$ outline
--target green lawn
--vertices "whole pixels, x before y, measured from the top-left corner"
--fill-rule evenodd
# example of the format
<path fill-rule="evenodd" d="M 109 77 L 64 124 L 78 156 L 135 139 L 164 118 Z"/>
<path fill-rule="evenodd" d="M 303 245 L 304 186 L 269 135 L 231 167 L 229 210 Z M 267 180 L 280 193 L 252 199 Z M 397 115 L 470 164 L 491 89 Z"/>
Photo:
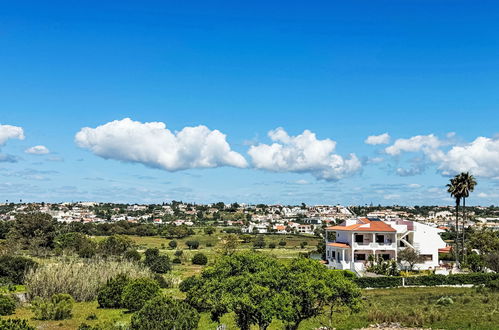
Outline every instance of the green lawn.
<path fill-rule="evenodd" d="M 399 322 L 406 326 L 420 326 L 438 329 L 496 329 L 499 322 L 499 292 L 478 292 L 472 288 L 436 288 L 408 288 L 364 290 L 364 306 L 360 313 L 354 314 L 339 312 L 334 314 L 333 325 L 338 329 L 350 329 L 364 327 L 370 324 L 386 322 Z M 97 302 L 75 304 L 72 320 L 58 321 L 37 321 L 31 319 L 33 315 L 26 307 L 18 308 L 15 314 L 9 317 L 30 319 L 31 323 L 41 329 L 76 329 L 80 323 L 86 323 L 92 325 L 101 324 L 128 323 L 131 315 L 122 310 L 102 309 L 97 308 Z M 324 315 L 315 319 L 305 321 L 301 324 L 300 329 L 311 329 L 328 324 L 328 318 Z M 199 329 L 216 329 L 217 324 L 211 321 L 208 314 L 204 313 L 201 318 L 199 325 Z M 237 329 L 233 315 L 229 314 L 222 317 L 222 323 L 226 324 L 228 329 Z M 439 306 L 437 302 L 439 297 L 451 297 L 454 303 L 447 306 Z M 283 328 L 282 322 L 275 320 L 268 329 L 275 330 Z M 165 292 L 179 297 L 183 296 L 176 288 Z M 89 320 L 85 319 L 94 312 L 98 320 Z"/>

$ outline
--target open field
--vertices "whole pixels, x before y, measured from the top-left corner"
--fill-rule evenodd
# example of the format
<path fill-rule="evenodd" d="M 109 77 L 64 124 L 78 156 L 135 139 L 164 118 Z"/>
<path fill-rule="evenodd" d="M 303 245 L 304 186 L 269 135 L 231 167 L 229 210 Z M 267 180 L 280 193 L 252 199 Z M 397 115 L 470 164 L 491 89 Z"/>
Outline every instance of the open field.
<path fill-rule="evenodd" d="M 365 297 L 363 310 L 355 315 L 342 312 L 335 313 L 333 324 L 337 329 L 350 329 L 364 327 L 370 324 L 386 322 L 399 322 L 407 326 L 420 326 L 438 329 L 496 329 L 499 322 L 499 292 L 478 292 L 473 288 L 399 288 L 395 289 L 387 289 L 367 290 L 363 292 Z M 33 315 L 26 307 L 18 308 L 15 314 L 9 317 L 30 319 L 31 323 L 41 329 L 75 329 L 82 323 L 93 325 L 101 324 L 108 325 L 128 322 L 131 315 L 123 310 L 117 309 L 99 309 L 96 302 L 75 304 L 72 320 L 56 321 L 37 321 L 31 319 Z M 328 320 L 326 314 L 315 319 L 305 321 L 299 326 L 301 330 L 312 329 L 328 324 Z M 208 314 L 203 314 L 199 324 L 199 329 L 216 329 L 217 324 L 211 321 Z M 222 319 L 222 323 L 226 324 L 228 329 L 237 329 L 234 322 L 233 315 L 227 314 Z M 440 297 L 449 297 L 453 300 L 453 304 L 445 306 L 436 304 Z M 281 321 L 274 321 L 268 329 L 274 330 L 283 329 Z M 87 320 L 87 316 L 95 313 L 97 320 Z M 174 294 L 178 294 L 178 290 L 167 290 Z"/>

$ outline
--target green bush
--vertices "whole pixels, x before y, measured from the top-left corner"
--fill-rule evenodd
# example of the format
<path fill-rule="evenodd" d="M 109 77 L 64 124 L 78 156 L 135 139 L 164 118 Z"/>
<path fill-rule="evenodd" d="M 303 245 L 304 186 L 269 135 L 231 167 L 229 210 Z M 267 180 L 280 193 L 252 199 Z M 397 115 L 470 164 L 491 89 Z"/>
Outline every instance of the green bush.
<path fill-rule="evenodd" d="M 0 315 L 4 316 L 5 315 L 11 315 L 15 311 L 16 305 L 16 301 L 10 296 L 4 295 L 0 295 Z"/>
<path fill-rule="evenodd" d="M 147 249 L 145 252 L 145 262 L 144 260 L 145 265 L 149 267 L 153 272 L 162 274 L 166 273 L 171 270 L 171 266 L 169 257 L 165 255 L 159 255 L 159 250 L 155 248 L 151 249 Z"/>
<path fill-rule="evenodd" d="M 35 315 L 35 319 L 42 320 L 62 320 L 71 318 L 74 299 L 70 295 L 66 294 L 55 294 L 49 299 L 45 299 L 37 297 L 32 301 L 31 306 L 32 311 Z"/>
<path fill-rule="evenodd" d="M 122 307 L 122 296 L 125 286 L 129 283 L 130 279 L 124 274 L 120 274 L 114 278 L 108 280 L 106 284 L 99 290 L 97 298 L 98 303 L 100 308 L 118 308 Z"/>
<path fill-rule="evenodd" d="M 275 249 L 276 248 L 276 244 L 274 242 L 270 242 L 272 243 L 269 243 L 268 247 L 271 249 Z"/>
<path fill-rule="evenodd" d="M 190 240 L 186 242 L 186 246 L 190 249 L 198 249 L 199 245 L 199 241 L 194 240 Z"/>
<path fill-rule="evenodd" d="M 125 236 L 121 235 L 112 235 L 103 240 L 99 244 L 99 250 L 101 254 L 106 255 L 122 255 L 133 246 L 133 241 L 129 238 Z"/>
<path fill-rule="evenodd" d="M 440 297 L 436 302 L 437 305 L 444 306 L 452 305 L 454 302 L 452 298 L 450 297 Z"/>
<path fill-rule="evenodd" d="M 169 288 L 171 287 L 171 283 L 168 282 L 163 275 L 157 273 L 153 275 L 153 279 L 156 281 L 160 288 Z"/>
<path fill-rule="evenodd" d="M 283 247 L 287 245 L 287 242 L 283 240 L 282 240 L 278 242 L 279 246 Z"/>
<path fill-rule="evenodd" d="M 177 257 L 181 257 L 183 255 L 183 251 L 181 250 L 176 250 L 174 253 L 175 256 Z"/>
<path fill-rule="evenodd" d="M 177 246 L 178 245 L 176 241 L 174 240 L 170 240 L 168 244 L 171 249 L 175 249 Z"/>
<path fill-rule="evenodd" d="M 141 259 L 141 255 L 137 250 L 131 249 L 125 252 L 123 257 L 127 260 L 132 261 L 140 261 Z"/>
<path fill-rule="evenodd" d="M 208 260 L 205 254 L 201 253 L 197 253 L 193 256 L 192 261 L 192 263 L 198 265 L 206 265 L 208 261 Z"/>
<path fill-rule="evenodd" d="M 142 309 L 133 315 L 131 322 L 131 329 L 138 330 L 163 329 L 188 330 L 198 328 L 198 324 L 200 317 L 197 311 L 184 301 L 178 300 L 163 296 L 158 296 L 146 303 Z"/>
<path fill-rule="evenodd" d="M 177 257 L 173 259 L 172 262 L 172 263 L 177 264 L 181 264 L 182 262 L 180 258 Z"/>
<path fill-rule="evenodd" d="M 27 320 L 21 319 L 0 319 L 0 329 L 5 330 L 35 330 L 35 326 L 30 326 Z"/>
<path fill-rule="evenodd" d="M 25 275 L 28 270 L 36 268 L 38 264 L 34 261 L 32 259 L 20 256 L 5 255 L 0 257 L 0 277 L 3 277 L 15 284 L 24 284 Z"/>
<path fill-rule="evenodd" d="M 357 285 L 362 288 L 382 288 L 395 287 L 402 286 L 402 277 L 388 277 L 382 276 L 384 277 L 359 277 L 354 279 Z"/>
<path fill-rule="evenodd" d="M 123 291 L 122 298 L 122 305 L 126 308 L 131 311 L 136 311 L 141 309 L 147 301 L 159 294 L 160 288 L 156 281 L 152 279 L 146 278 L 140 278 L 142 279 L 137 279 L 130 282 L 126 285 Z"/>

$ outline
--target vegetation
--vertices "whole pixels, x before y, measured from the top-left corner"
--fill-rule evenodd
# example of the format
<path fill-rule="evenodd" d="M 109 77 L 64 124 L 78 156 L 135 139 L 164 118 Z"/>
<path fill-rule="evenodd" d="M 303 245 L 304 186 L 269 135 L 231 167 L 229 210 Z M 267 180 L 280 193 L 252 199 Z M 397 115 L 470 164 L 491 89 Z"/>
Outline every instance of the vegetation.
<path fill-rule="evenodd" d="M 121 299 L 123 307 L 128 309 L 130 311 L 138 311 L 144 306 L 146 302 L 159 294 L 160 288 L 157 282 L 151 279 L 147 278 L 139 278 L 130 281 L 124 288 Z"/>
<path fill-rule="evenodd" d="M 205 254 L 201 253 L 197 253 L 193 256 L 192 261 L 192 263 L 196 265 L 206 265 L 208 261 L 208 260 Z"/>
<path fill-rule="evenodd" d="M 100 308 L 123 308 L 122 299 L 122 295 L 125 287 L 130 281 L 129 277 L 125 274 L 119 274 L 115 277 L 107 280 L 107 283 L 100 288 L 98 292 L 97 300 Z"/>
<path fill-rule="evenodd" d="M 34 314 L 34 318 L 40 320 L 62 320 L 66 319 L 71 318 L 72 314 L 72 310 L 74 301 L 70 295 L 66 294 L 54 294 L 50 299 L 46 299 L 38 297 L 32 300 L 31 304 L 31 308 Z"/>
<path fill-rule="evenodd" d="M 132 278 L 147 277 L 151 276 L 150 271 L 135 263 L 122 260 L 118 261 L 100 259 L 80 260 L 71 260 L 60 260 L 55 262 L 42 264 L 38 268 L 28 271 L 25 282 L 28 293 L 31 297 L 38 296 L 44 298 L 49 298 L 58 293 L 68 293 L 77 301 L 90 301 L 96 299 L 100 287 L 110 279 L 120 274 L 126 274 Z"/>
<path fill-rule="evenodd" d="M 9 315 L 13 313 L 15 311 L 16 307 L 16 302 L 11 296 L 5 295 L 0 295 L 0 315 L 4 316 L 5 315 Z"/>
<path fill-rule="evenodd" d="M 182 301 L 161 295 L 152 299 L 144 305 L 141 310 L 134 314 L 131 321 L 131 329 L 141 330 L 158 329 L 165 329 L 188 330 L 197 328 L 200 316 L 197 311 L 188 304 Z"/>

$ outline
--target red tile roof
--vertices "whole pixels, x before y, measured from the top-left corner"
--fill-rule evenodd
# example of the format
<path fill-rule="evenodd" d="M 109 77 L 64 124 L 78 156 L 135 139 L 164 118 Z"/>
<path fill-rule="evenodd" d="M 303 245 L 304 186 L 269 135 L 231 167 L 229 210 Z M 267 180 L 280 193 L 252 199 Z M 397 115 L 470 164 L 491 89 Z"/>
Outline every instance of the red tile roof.
<path fill-rule="evenodd" d="M 335 242 L 331 243 L 327 243 L 327 247 L 328 246 L 343 248 L 350 248 L 350 245 L 349 245 L 345 243 L 338 243 Z"/>
<path fill-rule="evenodd" d="M 359 223 L 347 226 L 334 226 L 325 228 L 328 230 L 349 231 L 366 232 L 396 232 L 396 230 L 389 225 L 381 221 L 372 221 L 366 218 L 361 218 L 363 219 L 359 219 L 361 223 Z"/>

